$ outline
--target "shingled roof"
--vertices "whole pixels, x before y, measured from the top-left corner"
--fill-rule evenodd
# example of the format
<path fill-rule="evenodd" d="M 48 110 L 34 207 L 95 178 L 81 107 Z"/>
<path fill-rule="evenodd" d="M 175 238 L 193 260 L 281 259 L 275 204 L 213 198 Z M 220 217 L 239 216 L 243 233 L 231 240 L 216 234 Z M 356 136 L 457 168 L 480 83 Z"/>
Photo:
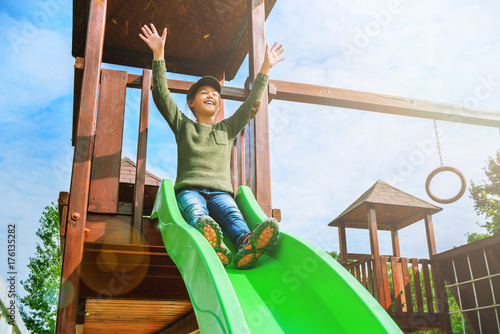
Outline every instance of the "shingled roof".
<path fill-rule="evenodd" d="M 121 158 L 120 179 L 119 183 L 135 184 L 136 164 L 132 160 L 127 157 Z M 145 185 L 150 186 L 160 186 L 162 180 L 158 177 L 151 173 L 147 171 L 145 173 Z"/>
<path fill-rule="evenodd" d="M 374 185 L 363 194 L 343 212 L 328 225 L 331 226 L 339 226 L 340 223 L 345 223 L 345 227 L 355 228 L 368 229 L 367 214 L 368 204 L 374 204 L 378 229 L 383 230 L 401 229 L 424 218 L 426 213 L 435 214 L 443 209 L 402 191 L 380 180 L 378 180 Z"/>

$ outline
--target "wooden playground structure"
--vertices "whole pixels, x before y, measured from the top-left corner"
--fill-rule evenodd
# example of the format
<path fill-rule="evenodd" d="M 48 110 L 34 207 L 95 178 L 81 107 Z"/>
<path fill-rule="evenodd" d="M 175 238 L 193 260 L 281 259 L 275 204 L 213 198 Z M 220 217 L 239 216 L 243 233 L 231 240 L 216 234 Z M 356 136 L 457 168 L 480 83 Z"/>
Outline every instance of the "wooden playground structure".
<path fill-rule="evenodd" d="M 56 333 L 190 333 L 198 328 L 187 291 L 177 268 L 167 254 L 154 220 L 148 219 L 160 181 L 145 170 L 151 81 L 151 54 L 138 36 L 141 26 L 153 22 L 158 27 L 169 27 L 165 61 L 169 72 L 198 76 L 213 75 L 222 82 L 222 99 L 243 101 L 249 93 L 248 88 L 258 71 L 265 46 L 264 28 L 266 19 L 275 4 L 276 0 L 214 0 L 127 2 L 116 0 L 73 0 L 73 53 L 75 66 L 73 144 L 75 148 L 70 192 L 60 194 L 61 239 L 64 249 L 60 296 Z M 439 208 L 422 204 L 398 221 L 385 222 L 377 210 L 386 206 L 365 200 L 361 210 L 354 208 L 335 223 L 339 228 L 342 262 L 375 297 L 405 331 L 424 328 L 438 328 L 443 333 L 451 332 L 446 298 L 441 298 L 449 288 L 459 301 L 466 319 L 476 332 L 493 333 L 498 326 L 498 307 L 500 279 L 499 237 L 491 237 L 482 242 L 436 254 L 431 215 Z M 290 82 L 271 80 L 257 117 L 243 130 L 234 143 L 232 170 L 234 189 L 241 185 L 249 185 L 265 214 L 279 218 L 280 211 L 272 208 L 268 120 L 268 104 L 274 99 L 482 125 L 500 127 L 500 115 L 455 105 Z M 126 93 L 128 89 L 141 89 L 141 97 L 136 162 L 122 161 L 122 144 Z M 398 230 L 421 219 L 425 220 L 430 259 L 406 259 L 399 254 Z M 372 252 L 369 256 L 348 254 L 345 239 L 345 227 L 369 228 Z M 394 253 L 388 257 L 378 253 L 377 220 L 379 229 L 391 230 Z M 234 78 L 248 53 L 249 59 L 249 77 L 245 88 L 224 86 L 224 82 Z M 145 69 L 141 75 L 102 68 L 102 62 Z M 169 89 L 175 93 L 186 93 L 193 82 L 168 79 Z M 412 301 L 409 277 L 420 280 L 419 272 L 423 272 L 424 286 Z M 390 296 L 386 265 L 391 262 L 395 296 Z M 224 118 L 223 104 L 216 121 Z M 433 293 L 431 289 L 429 268 L 432 268 Z M 421 297 L 426 295 L 426 305 Z"/>
<path fill-rule="evenodd" d="M 443 209 L 403 192 L 379 180 L 343 212 L 328 225 L 338 227 L 340 250 L 340 263 L 355 276 L 360 283 L 367 288 L 402 329 L 409 332 L 417 330 L 439 329 L 443 332 L 450 332 L 450 322 L 446 289 L 450 289 L 455 299 L 460 301 L 462 310 L 470 310 L 463 314 L 476 333 L 494 333 L 499 330 L 497 303 L 499 291 L 492 287 L 500 285 L 499 269 L 500 239 L 498 235 L 475 243 L 437 254 L 432 215 Z M 429 259 L 406 258 L 401 255 L 398 231 L 424 219 Z M 368 229 L 372 254 L 347 253 L 346 228 Z M 389 255 L 380 254 L 377 230 L 390 231 L 391 235 L 393 253 Z"/>

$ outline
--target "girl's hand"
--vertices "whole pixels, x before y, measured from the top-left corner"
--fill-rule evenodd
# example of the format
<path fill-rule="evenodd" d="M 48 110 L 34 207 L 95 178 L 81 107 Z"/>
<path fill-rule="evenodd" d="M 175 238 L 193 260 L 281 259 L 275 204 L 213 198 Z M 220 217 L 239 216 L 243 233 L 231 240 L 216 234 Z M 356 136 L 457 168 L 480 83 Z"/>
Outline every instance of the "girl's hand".
<path fill-rule="evenodd" d="M 262 65 L 261 72 L 265 74 L 269 74 L 271 68 L 279 62 L 285 59 L 285 57 L 280 57 L 284 50 L 283 46 L 282 44 L 277 47 L 277 41 L 272 47 L 270 51 L 267 42 L 266 45 L 266 49 L 264 59 L 264 61 Z"/>
<path fill-rule="evenodd" d="M 146 44 L 150 47 L 153 52 L 155 60 L 159 60 L 164 59 L 164 50 L 167 34 L 167 28 L 164 28 L 162 35 L 160 36 L 157 31 L 154 25 L 151 22 L 151 29 L 145 24 L 141 29 L 144 34 L 139 34 L 140 38 L 145 41 Z"/>

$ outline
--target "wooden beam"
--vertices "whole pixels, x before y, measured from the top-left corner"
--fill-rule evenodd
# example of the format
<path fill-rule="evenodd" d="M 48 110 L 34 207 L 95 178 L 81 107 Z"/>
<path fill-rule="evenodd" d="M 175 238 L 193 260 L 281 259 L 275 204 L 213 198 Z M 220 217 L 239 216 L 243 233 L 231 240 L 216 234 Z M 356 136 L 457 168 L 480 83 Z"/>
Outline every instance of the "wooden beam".
<path fill-rule="evenodd" d="M 277 91 L 275 99 L 344 108 L 371 111 L 390 114 L 440 120 L 494 127 L 500 127 L 500 112 L 478 108 L 474 108 L 457 105 L 380 94 L 321 86 L 274 80 L 270 80 L 270 84 L 275 84 Z"/>
<path fill-rule="evenodd" d="M 132 58 L 143 59 L 148 61 L 152 61 L 152 52 L 144 52 L 134 51 L 123 49 L 113 48 L 109 47 L 105 47 L 104 51 L 108 57 L 109 61 L 109 55 L 113 54 Z M 204 69 L 209 70 L 211 66 L 210 62 L 188 59 L 186 58 L 174 57 L 166 55 L 164 60 L 168 63 L 173 63 L 189 65 L 200 69 Z"/>
<path fill-rule="evenodd" d="M 355 221 L 343 220 L 343 222 L 347 228 L 368 229 L 368 224 L 364 221 Z M 392 225 L 388 223 L 377 223 L 377 229 L 380 230 L 384 230 L 389 231 L 392 229 Z M 337 226 L 338 224 L 336 223 L 332 224 L 332 222 L 331 222 L 327 225 L 332 226 Z"/>
<path fill-rule="evenodd" d="M 137 272 L 144 273 L 147 277 L 170 278 L 183 278 L 176 266 L 154 266 L 148 263 L 144 264 L 137 264 L 119 263 L 107 261 L 100 261 L 98 262 L 82 262 L 82 276 L 87 275 L 108 275 L 114 272 L 118 273 L 125 272 L 131 275 L 137 275 Z M 111 268 L 115 268 L 112 271 Z M 109 271 L 102 271 L 107 270 Z"/>
<path fill-rule="evenodd" d="M 56 328 L 56 332 L 62 334 L 74 334 L 76 330 L 76 318 L 78 306 L 80 264 L 83 256 L 84 232 L 89 193 L 92 153 L 93 153 L 94 129 L 103 47 L 106 18 L 107 0 L 90 1 L 87 36 L 85 54 L 85 67 L 83 73 L 82 91 L 77 128 L 73 166 L 71 181 L 68 218 L 65 247 L 62 262 L 61 284 L 59 300 L 59 305 Z"/>
<path fill-rule="evenodd" d="M 249 93 L 249 89 L 245 89 L 227 86 L 222 86 L 221 93 L 221 98 L 231 100 L 244 102 L 247 97 Z M 191 85 L 195 83 L 194 81 L 187 81 L 181 80 L 167 79 L 167 84 L 169 89 L 171 93 L 175 93 L 186 94 L 191 86 Z M 132 74 L 128 74 L 127 87 L 132 88 L 142 88 L 142 76 Z"/>
<path fill-rule="evenodd" d="M 245 32 L 246 32 L 248 24 L 248 16 L 245 16 L 241 25 L 235 37 L 232 42 L 224 62 L 224 67 L 227 68 L 233 57 L 235 52 L 240 44 Z"/>
<path fill-rule="evenodd" d="M 464 255 L 473 251 L 494 246 L 500 244 L 500 233 L 475 242 L 458 247 L 442 252 L 433 256 L 431 259 L 437 261 L 442 262 L 446 260 L 450 260 L 460 255 Z"/>
<path fill-rule="evenodd" d="M 275 80 L 269 80 L 269 88 L 273 99 L 312 104 L 384 113 L 421 118 L 428 119 L 433 119 L 492 127 L 500 127 L 500 112 L 479 108 L 471 108 L 458 105 L 379 94 L 322 86 Z M 231 100 L 244 101 L 248 95 L 248 90 L 240 88 L 225 86 L 222 90 L 222 98 Z M 168 84 L 171 91 L 175 93 L 186 93 L 193 82 L 169 79 Z M 128 87 L 139 88 L 140 75 L 129 75 Z"/>
<path fill-rule="evenodd" d="M 134 195 L 134 204 L 133 227 L 132 244 L 140 244 L 142 241 L 142 226 L 143 218 L 144 196 L 145 184 L 146 162 L 148 131 L 149 106 L 151 83 L 151 70 L 143 69 L 141 97 L 138 143 Z"/>
<path fill-rule="evenodd" d="M 351 253 L 348 253 L 347 256 L 349 260 L 359 260 L 368 257 L 373 257 L 373 255 L 371 254 L 352 253 Z M 390 255 L 382 255 L 388 258 L 393 257 Z"/>
<path fill-rule="evenodd" d="M 368 255 L 354 262 L 344 265 L 344 269 L 345 268 L 348 270 L 352 268 L 354 268 L 361 264 L 365 263 L 369 261 L 373 260 L 373 259 L 372 255 Z"/>
<path fill-rule="evenodd" d="M 195 331 L 199 328 L 194 311 L 191 311 L 181 317 L 173 323 L 161 330 L 154 334 L 168 334 L 187 333 L 191 333 Z"/>
<path fill-rule="evenodd" d="M 125 265 L 140 265 L 138 264 L 170 268 L 176 268 L 175 264 L 166 252 L 161 253 L 161 252 L 152 247 L 139 247 L 135 246 L 131 247 L 121 247 L 114 245 L 107 245 L 105 246 L 93 244 L 86 244 L 85 253 L 83 258 L 83 262 L 88 263 L 98 263 L 103 264 L 107 263 Z"/>
<path fill-rule="evenodd" d="M 422 211 L 419 212 L 395 224 L 397 225 L 394 228 L 399 230 L 422 219 L 425 215 L 426 214 Z"/>
<path fill-rule="evenodd" d="M 270 157 L 269 136 L 268 109 L 268 95 L 266 89 L 262 97 L 262 102 L 258 113 L 253 121 L 254 127 L 254 132 L 252 140 L 255 146 L 255 188 L 254 190 L 256 199 L 262 209 L 267 216 L 271 216 L 272 212 L 271 193 Z M 248 29 L 250 33 L 249 74 L 251 82 L 255 78 L 259 71 L 263 62 L 266 47 L 265 36 L 265 0 L 247 0 L 247 7 Z"/>
<path fill-rule="evenodd" d="M 115 275 L 112 273 L 107 275 L 100 275 L 96 276 L 88 275 L 83 279 L 90 285 L 94 284 L 91 288 L 82 279 L 82 284 L 80 294 L 80 298 L 112 298 L 135 299 L 170 300 L 186 301 L 190 299 L 183 280 L 179 278 L 163 277 L 144 277 L 139 281 L 137 277 L 125 274 Z"/>
<path fill-rule="evenodd" d="M 272 210 L 272 217 L 276 219 L 279 222 L 281 222 L 282 219 L 281 210 L 282 209 L 274 208 Z"/>
<path fill-rule="evenodd" d="M 422 314 L 414 313 L 410 316 L 405 315 L 401 316 L 392 316 L 392 318 L 400 328 L 406 332 L 412 332 L 416 330 L 422 331 L 426 330 L 430 330 L 439 328 L 439 320 L 438 316 L 434 314 L 424 313 Z M 418 324 L 418 328 L 416 328 L 416 324 Z"/>
<path fill-rule="evenodd" d="M 128 215 L 106 215 L 89 213 L 85 225 L 87 229 L 85 235 L 85 242 L 89 243 L 129 245 L 133 244 L 132 243 L 133 217 Z M 142 218 L 142 223 L 138 226 L 142 228 L 142 233 L 143 238 L 136 244 L 143 246 L 154 246 L 162 248 L 164 247 L 163 241 L 160 232 L 154 223 L 153 224 L 149 218 Z"/>

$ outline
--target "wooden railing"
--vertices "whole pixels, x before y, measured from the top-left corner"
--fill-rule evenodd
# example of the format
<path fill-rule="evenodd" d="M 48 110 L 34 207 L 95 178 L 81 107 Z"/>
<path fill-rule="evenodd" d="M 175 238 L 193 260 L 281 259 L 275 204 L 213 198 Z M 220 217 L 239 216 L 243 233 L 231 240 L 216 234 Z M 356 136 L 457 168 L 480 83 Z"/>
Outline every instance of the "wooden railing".
<path fill-rule="evenodd" d="M 385 295 L 384 298 L 385 302 L 384 307 L 391 315 L 408 315 L 416 312 L 421 313 L 435 313 L 435 294 L 433 287 L 429 260 L 412 258 L 410 259 L 403 257 L 391 257 L 381 256 L 381 262 L 388 264 L 382 267 L 384 290 Z"/>
<path fill-rule="evenodd" d="M 233 188 L 235 191 L 241 185 L 246 185 L 255 190 L 255 179 L 253 172 L 255 169 L 255 157 L 254 148 L 253 141 L 255 137 L 253 129 L 255 122 L 251 122 L 245 126 L 245 127 L 236 138 L 233 145 L 231 161 L 231 172 Z"/>
<path fill-rule="evenodd" d="M 413 330 L 417 328 L 422 330 L 439 328 L 440 316 L 443 306 L 439 297 L 440 293 L 433 281 L 433 276 L 431 272 L 431 261 L 426 259 L 409 258 L 390 256 L 380 256 L 382 266 L 381 271 L 382 277 L 375 277 L 375 262 L 372 255 L 367 255 L 349 263 L 344 263 L 344 267 L 370 292 L 403 330 Z M 377 296 L 376 284 L 382 285 L 383 295 Z"/>
<path fill-rule="evenodd" d="M 368 290 L 369 290 L 372 295 L 374 295 L 374 281 L 373 262 L 373 258 L 370 254 L 360 259 L 351 263 L 345 265 L 344 267 Z"/>

